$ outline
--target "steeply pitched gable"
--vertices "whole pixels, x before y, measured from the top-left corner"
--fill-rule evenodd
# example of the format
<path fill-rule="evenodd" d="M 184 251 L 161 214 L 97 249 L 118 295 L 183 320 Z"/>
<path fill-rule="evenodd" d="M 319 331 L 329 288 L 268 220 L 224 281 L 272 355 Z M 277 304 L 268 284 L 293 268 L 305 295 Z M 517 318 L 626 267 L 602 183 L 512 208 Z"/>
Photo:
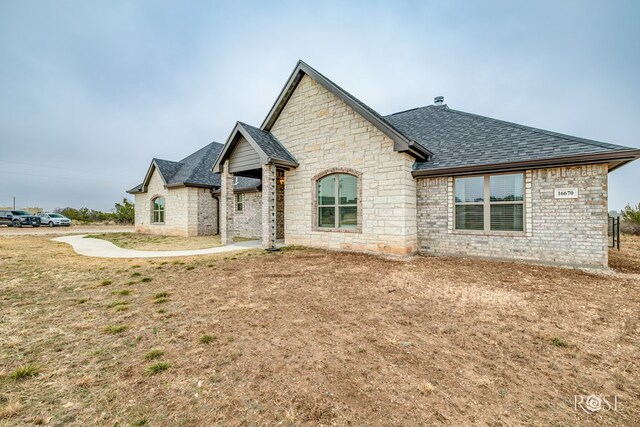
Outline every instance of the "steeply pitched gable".
<path fill-rule="evenodd" d="M 424 145 L 408 137 L 375 111 L 301 60 L 297 64 L 261 126 L 262 131 L 270 131 L 303 76 L 307 75 L 316 81 L 326 89 L 345 103 L 381 131 L 394 142 L 395 151 L 408 153 L 420 160 L 427 160 L 431 154 L 429 149 Z"/>

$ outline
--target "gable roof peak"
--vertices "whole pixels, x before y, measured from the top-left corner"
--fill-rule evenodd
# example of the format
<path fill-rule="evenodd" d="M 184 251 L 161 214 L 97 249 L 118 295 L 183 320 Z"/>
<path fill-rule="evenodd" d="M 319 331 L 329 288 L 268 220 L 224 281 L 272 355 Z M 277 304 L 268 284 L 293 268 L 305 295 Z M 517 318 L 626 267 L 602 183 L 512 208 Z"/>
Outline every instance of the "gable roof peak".
<path fill-rule="evenodd" d="M 394 151 L 405 152 L 415 157 L 419 160 L 428 160 L 432 153 L 423 145 L 408 137 L 390 123 L 381 115 L 346 91 L 302 60 L 298 60 L 297 64 L 263 122 L 260 128 L 264 131 L 270 131 L 303 77 L 307 75 L 317 82 L 328 91 L 341 100 L 366 120 L 376 127 L 394 142 Z"/>

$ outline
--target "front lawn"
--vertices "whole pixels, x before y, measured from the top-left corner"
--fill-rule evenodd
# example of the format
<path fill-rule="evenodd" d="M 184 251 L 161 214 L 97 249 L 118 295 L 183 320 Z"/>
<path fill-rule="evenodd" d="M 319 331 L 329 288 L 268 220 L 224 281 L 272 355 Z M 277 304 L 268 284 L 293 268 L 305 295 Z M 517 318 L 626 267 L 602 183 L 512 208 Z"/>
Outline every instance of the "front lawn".
<path fill-rule="evenodd" d="M 208 426 L 283 425 L 417 426 L 422 425 L 552 425 L 556 426 L 591 425 L 640 426 L 639 340 L 640 282 L 637 277 L 600 276 L 572 270 L 511 263 L 449 258 L 419 257 L 407 260 L 306 249 L 291 249 L 274 253 L 256 251 L 185 258 L 118 260 L 77 256 L 68 245 L 37 236 L 0 238 L 0 425 Z M 617 395 L 618 410 L 588 414 L 574 407 L 574 395 Z"/>
<path fill-rule="evenodd" d="M 137 233 L 102 233 L 89 235 L 86 238 L 97 238 L 109 241 L 117 246 L 128 249 L 145 250 L 183 250 L 204 249 L 222 245 L 221 244 L 219 235 L 211 236 L 182 237 L 176 236 L 165 236 Z"/>

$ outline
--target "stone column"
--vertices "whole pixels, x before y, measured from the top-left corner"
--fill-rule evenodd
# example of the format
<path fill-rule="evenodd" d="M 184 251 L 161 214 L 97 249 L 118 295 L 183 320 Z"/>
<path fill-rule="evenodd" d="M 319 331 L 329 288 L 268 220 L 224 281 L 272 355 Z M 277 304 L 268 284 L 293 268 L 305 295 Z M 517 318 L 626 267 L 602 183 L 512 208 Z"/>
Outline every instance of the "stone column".
<path fill-rule="evenodd" d="M 275 247 L 276 235 L 276 202 L 275 198 L 276 182 L 276 165 L 266 164 L 262 168 L 262 246 L 266 249 Z"/>
<path fill-rule="evenodd" d="M 225 245 L 233 243 L 234 235 L 234 203 L 235 203 L 233 190 L 234 186 L 234 176 L 228 172 L 229 163 L 228 160 L 222 165 L 221 176 L 221 191 L 219 203 L 220 203 L 220 227 L 221 243 Z"/>

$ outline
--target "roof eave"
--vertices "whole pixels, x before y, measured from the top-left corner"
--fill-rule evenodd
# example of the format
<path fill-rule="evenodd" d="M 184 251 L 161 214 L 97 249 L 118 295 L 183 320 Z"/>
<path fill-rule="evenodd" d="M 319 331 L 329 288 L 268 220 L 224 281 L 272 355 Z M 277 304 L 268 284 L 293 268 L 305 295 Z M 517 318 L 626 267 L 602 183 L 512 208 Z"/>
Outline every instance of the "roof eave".
<path fill-rule="evenodd" d="M 616 169 L 636 159 L 640 158 L 640 150 L 626 150 L 624 151 L 559 157 L 543 159 L 503 163 L 498 163 L 458 167 L 421 170 L 416 170 L 412 171 L 413 177 L 437 177 L 457 175 L 466 175 L 495 172 L 504 172 L 555 167 L 584 165 L 598 163 L 606 163 L 612 161 L 620 162 L 611 170 Z"/>

